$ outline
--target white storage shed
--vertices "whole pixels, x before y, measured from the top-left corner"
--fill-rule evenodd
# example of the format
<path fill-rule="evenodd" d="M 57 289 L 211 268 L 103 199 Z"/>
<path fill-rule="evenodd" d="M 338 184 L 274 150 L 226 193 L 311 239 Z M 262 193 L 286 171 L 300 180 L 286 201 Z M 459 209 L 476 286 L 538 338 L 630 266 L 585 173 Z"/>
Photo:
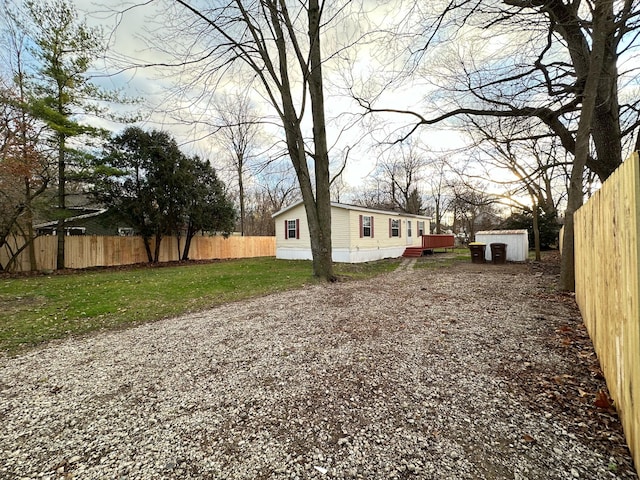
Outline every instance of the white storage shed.
<path fill-rule="evenodd" d="M 486 244 L 485 255 L 486 261 L 491 261 L 491 252 L 490 243 L 503 243 L 507 245 L 506 250 L 506 261 L 523 262 L 527 260 L 529 248 L 528 231 L 524 229 L 522 230 L 505 230 L 483 231 L 477 232 L 475 236 L 475 241 Z"/>

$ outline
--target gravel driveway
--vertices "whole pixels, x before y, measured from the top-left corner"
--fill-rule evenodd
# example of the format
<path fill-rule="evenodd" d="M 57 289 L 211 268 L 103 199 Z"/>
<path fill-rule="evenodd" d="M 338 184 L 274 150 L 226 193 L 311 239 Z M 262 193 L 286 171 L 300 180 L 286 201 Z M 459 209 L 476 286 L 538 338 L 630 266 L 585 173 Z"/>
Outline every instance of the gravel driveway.
<path fill-rule="evenodd" d="M 57 342 L 14 358 L 0 358 L 0 478 L 147 479 L 580 479 L 636 478 L 615 411 L 594 406 L 594 399 L 604 383 L 572 298 L 552 293 L 555 270 L 544 265 L 461 265 L 445 269 L 410 268 L 411 263 L 396 272 L 369 280 L 315 286 L 227 305 L 211 310 L 130 329 Z"/>

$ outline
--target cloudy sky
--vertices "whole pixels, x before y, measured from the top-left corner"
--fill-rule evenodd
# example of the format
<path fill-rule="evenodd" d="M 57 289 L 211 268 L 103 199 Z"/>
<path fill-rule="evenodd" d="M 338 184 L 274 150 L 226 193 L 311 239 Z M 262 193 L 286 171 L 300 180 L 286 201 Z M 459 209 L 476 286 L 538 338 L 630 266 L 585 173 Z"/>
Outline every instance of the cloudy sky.
<path fill-rule="evenodd" d="M 206 155 L 215 152 L 216 138 L 203 139 L 203 130 L 195 127 L 191 119 L 207 117 L 206 99 L 243 86 L 243 77 L 232 76 L 223 83 L 203 85 L 200 93 L 196 84 L 188 94 L 192 97 L 203 94 L 197 103 L 190 102 L 184 91 L 182 96 L 169 93 L 175 88 L 176 76 L 166 76 L 176 72 L 166 68 L 131 67 L 135 64 L 173 62 L 162 50 L 172 50 L 171 42 L 162 38 L 175 24 L 176 11 L 166 10 L 168 2 L 157 1 L 145 2 L 114 0 L 76 0 L 79 11 L 86 13 L 90 22 L 102 26 L 110 41 L 109 58 L 124 69 L 119 75 L 100 81 L 107 86 L 124 89 L 127 93 L 144 99 L 145 112 L 150 113 L 145 125 L 171 131 L 185 148 Z M 396 60 L 379 43 L 365 37 L 356 47 L 344 48 L 365 31 L 393 21 L 392 15 L 401 16 L 403 11 L 390 9 L 391 2 L 365 1 L 367 24 L 361 11 L 355 12 L 329 31 L 323 40 L 326 49 L 341 52 L 325 67 L 329 142 L 332 147 L 332 157 L 338 165 L 346 150 L 350 149 L 348 166 L 344 174 L 346 182 L 351 185 L 361 184 L 366 176 L 375 168 L 377 157 L 393 154 L 389 147 L 380 147 L 378 142 L 386 139 L 395 126 L 359 121 L 360 106 L 348 97 L 347 84 L 353 82 L 366 89 L 375 89 L 387 79 L 381 72 L 380 62 L 389 63 Z M 423 129 L 420 141 L 435 155 L 459 144 L 457 133 L 440 128 Z M 425 91 L 426 86 L 410 83 L 384 96 L 384 101 L 396 108 L 412 108 Z M 276 121 L 273 110 L 257 91 L 253 96 L 263 115 Z M 175 50 L 184 47 L 182 39 L 175 38 Z M 282 135 L 274 128 L 269 132 L 280 141 Z M 181 112 L 174 109 L 179 106 L 183 107 Z"/>
<path fill-rule="evenodd" d="M 451 98 L 461 93 L 440 88 L 458 76 L 464 83 L 467 79 L 464 67 L 472 68 L 483 63 L 498 65 L 503 61 L 504 73 L 513 66 L 530 64 L 531 55 L 522 48 L 529 36 L 540 35 L 540 31 L 497 27 L 489 30 L 473 25 L 473 19 L 462 28 L 442 33 L 417 68 L 417 73 L 388 85 L 389 81 L 406 68 L 409 50 L 419 48 L 425 37 L 425 31 L 411 21 L 421 15 L 408 14 L 410 8 L 434 7 L 440 0 L 429 2 L 360 0 L 343 3 L 348 6 L 325 30 L 323 44 L 327 61 L 324 66 L 328 134 L 332 157 L 338 165 L 346 150 L 351 149 L 345 176 L 346 183 L 357 186 L 375 167 L 378 159 L 397 154 L 394 150 L 380 145 L 383 141 L 396 138 L 411 120 L 407 117 L 389 115 L 366 118 L 362 123 L 358 115 L 363 111 L 349 96 L 348 86 L 378 98 L 378 104 L 397 109 L 414 109 L 427 116 L 454 103 Z M 210 120 L 216 115 L 209 106 L 212 99 L 248 85 L 246 74 L 236 69 L 223 79 L 208 77 L 208 82 L 195 82 L 177 95 L 175 87 L 189 85 L 189 74 L 166 68 L 131 68 L 132 64 L 172 62 L 169 53 L 187 49 L 194 44 L 191 27 L 194 16 L 181 18 L 184 8 L 169 0 L 75 0 L 79 9 L 87 13 L 91 21 L 101 25 L 110 36 L 111 49 L 108 56 L 124 70 L 121 74 L 103 81 L 117 87 L 124 87 L 129 94 L 144 98 L 148 117 L 146 125 L 170 130 L 185 148 L 207 156 L 215 156 L 216 137 L 202 138 L 205 132 L 193 120 Z M 440 126 L 422 127 L 412 141 L 420 144 L 431 158 L 450 157 L 467 141 L 460 132 Z M 277 123 L 274 110 L 264 100 L 264 90 L 257 90 L 252 97 L 265 117 Z M 403 32 L 412 31 L 417 35 L 391 35 L 390 29 L 400 21 L 409 24 Z M 629 70 L 629 62 L 638 64 L 640 56 L 627 55 L 620 64 Z M 274 143 L 282 140 L 282 133 L 276 128 L 267 129 Z M 632 73 L 633 79 L 627 88 L 625 79 L 621 79 L 622 88 L 637 89 L 637 76 Z M 203 35 L 198 39 L 205 44 L 211 39 Z M 549 100 L 543 93 L 539 101 L 545 103 Z M 378 32 L 371 37 L 366 32 Z M 438 89 L 439 94 L 429 96 Z"/>

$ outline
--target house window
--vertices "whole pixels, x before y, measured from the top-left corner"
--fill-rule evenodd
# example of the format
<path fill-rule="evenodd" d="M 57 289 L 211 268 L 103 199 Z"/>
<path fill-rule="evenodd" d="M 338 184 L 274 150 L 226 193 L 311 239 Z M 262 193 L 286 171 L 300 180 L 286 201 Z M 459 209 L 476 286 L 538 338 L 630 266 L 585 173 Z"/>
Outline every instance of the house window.
<path fill-rule="evenodd" d="M 360 218 L 360 238 L 366 237 L 373 238 L 374 236 L 374 221 L 373 216 L 360 215 L 359 220 Z"/>
<path fill-rule="evenodd" d="M 38 236 L 49 235 L 56 235 L 56 233 L 55 228 L 51 227 L 42 227 L 36 229 L 36 233 Z"/>
<path fill-rule="evenodd" d="M 86 234 L 86 227 L 65 227 L 64 232 L 65 236 L 80 236 Z M 43 227 L 36 230 L 37 235 L 53 235 L 53 236 L 57 235 L 57 231 L 56 227 Z"/>
<path fill-rule="evenodd" d="M 285 220 L 285 239 L 299 239 L 300 230 L 299 223 L 299 218 L 294 220 Z"/>
<path fill-rule="evenodd" d="M 400 237 L 401 235 L 400 224 L 400 220 L 398 219 L 390 219 L 390 225 L 389 223 L 390 229 L 390 237 Z"/>
<path fill-rule="evenodd" d="M 409 220 L 407 220 L 407 237 L 412 237 L 412 222 Z"/>
<path fill-rule="evenodd" d="M 417 222 L 418 236 L 421 236 L 425 234 L 424 230 L 425 224 L 425 222 L 423 221 L 419 221 Z"/>
<path fill-rule="evenodd" d="M 86 227 L 65 227 L 65 235 L 68 236 L 78 236 L 85 235 L 86 231 Z"/>

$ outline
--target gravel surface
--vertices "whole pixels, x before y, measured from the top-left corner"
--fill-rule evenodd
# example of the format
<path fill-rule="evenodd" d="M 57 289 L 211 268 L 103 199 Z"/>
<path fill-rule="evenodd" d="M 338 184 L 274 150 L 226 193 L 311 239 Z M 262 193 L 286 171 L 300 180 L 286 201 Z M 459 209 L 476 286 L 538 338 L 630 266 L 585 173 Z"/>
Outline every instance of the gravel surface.
<path fill-rule="evenodd" d="M 0 478 L 75 479 L 532 479 L 637 479 L 614 409 L 594 405 L 605 384 L 572 298 L 554 293 L 555 268 L 539 264 L 495 266 L 466 264 L 444 269 L 413 268 L 413 261 L 396 272 L 369 280 L 315 286 L 226 305 L 212 310 L 129 329 L 56 342 L 14 358 L 0 357 Z"/>

